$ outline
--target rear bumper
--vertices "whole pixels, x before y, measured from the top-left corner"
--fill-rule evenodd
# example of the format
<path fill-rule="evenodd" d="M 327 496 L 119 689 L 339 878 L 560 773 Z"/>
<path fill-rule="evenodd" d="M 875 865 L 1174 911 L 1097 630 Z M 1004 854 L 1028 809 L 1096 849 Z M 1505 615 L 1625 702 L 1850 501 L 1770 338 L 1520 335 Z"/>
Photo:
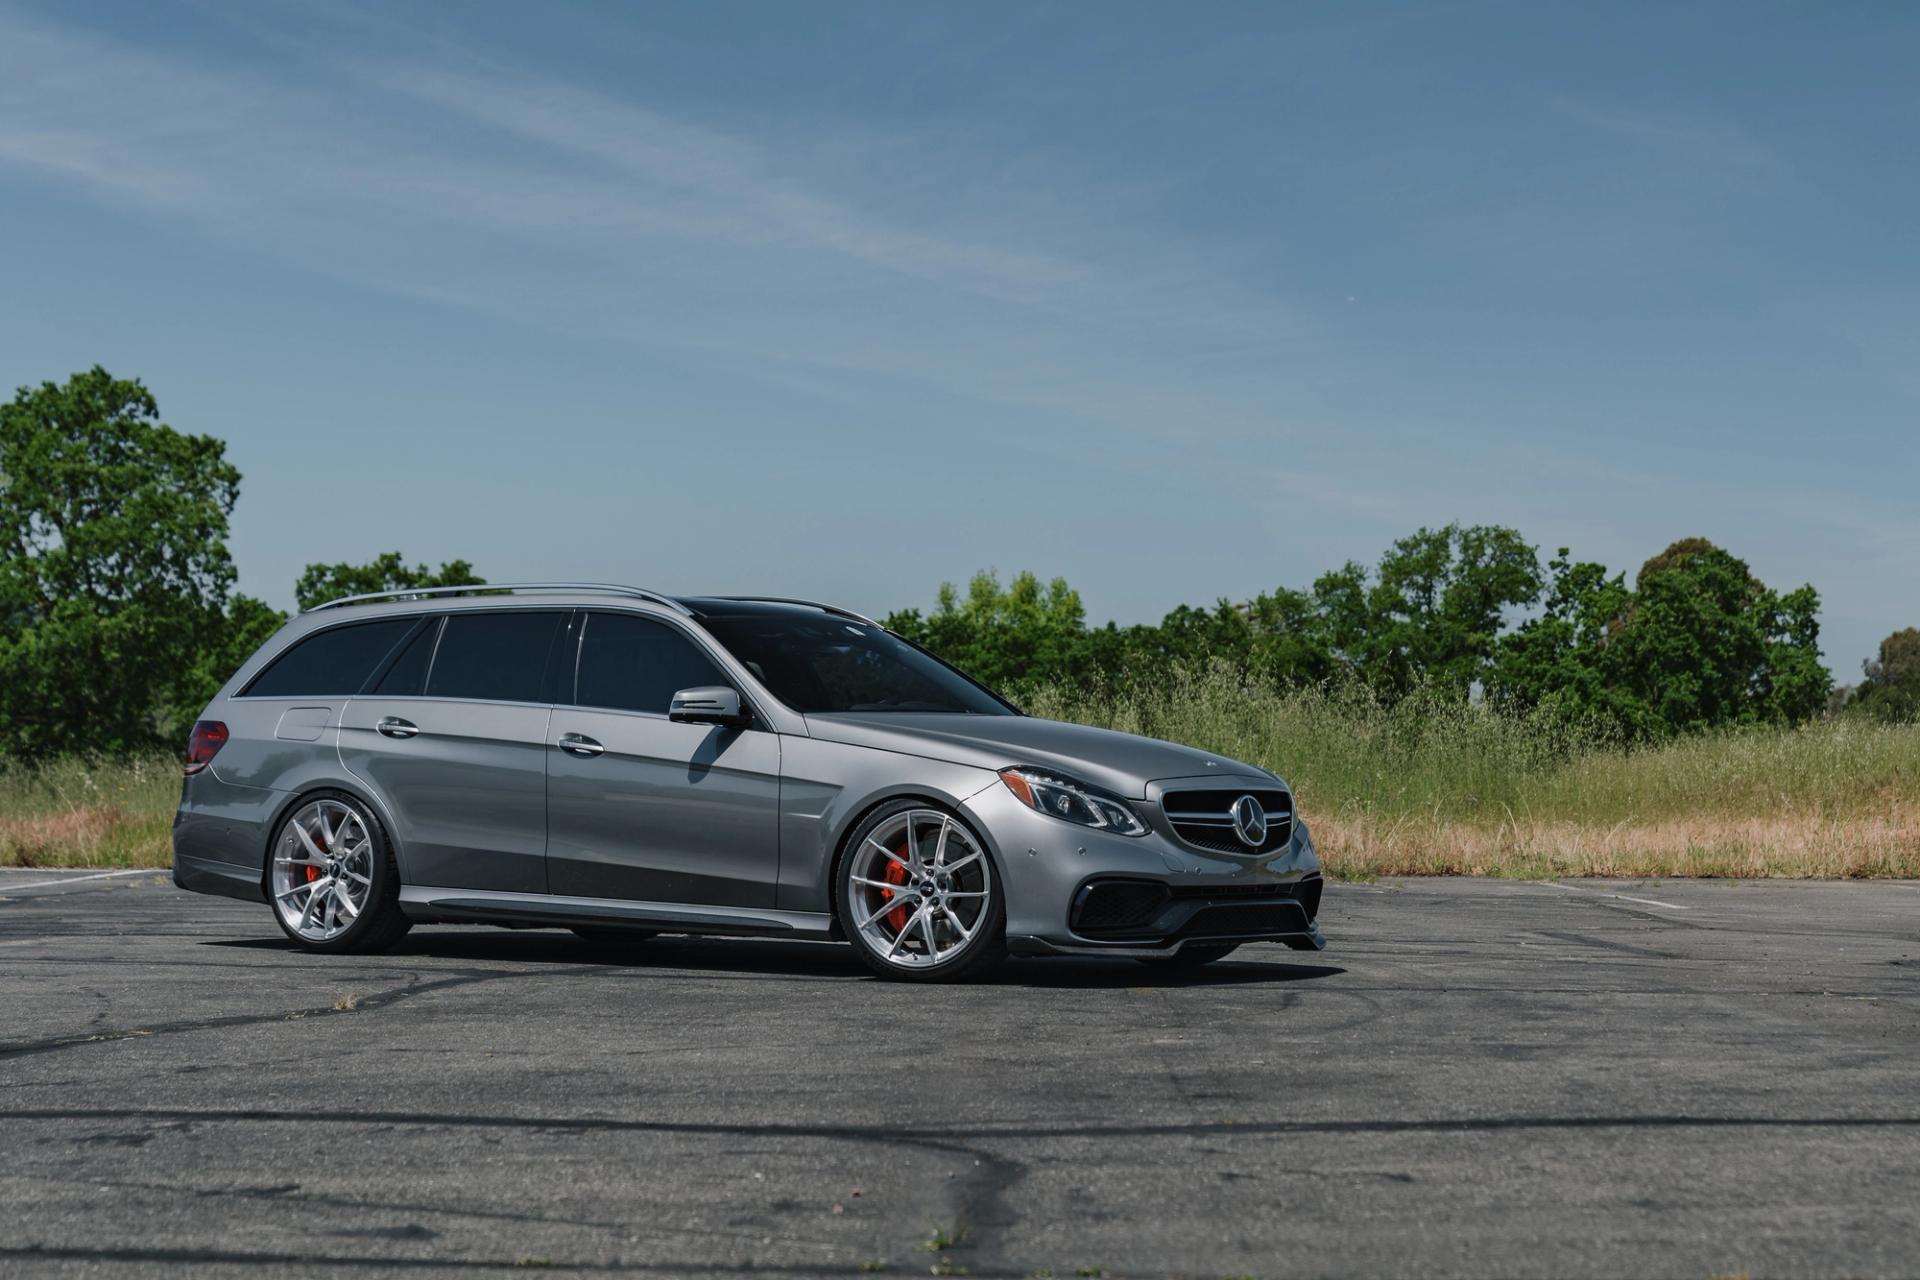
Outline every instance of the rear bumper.
<path fill-rule="evenodd" d="M 266 898 L 260 870 L 183 853 L 176 847 L 173 858 L 172 877 L 176 886 L 191 891 L 229 897 L 251 902 L 265 902 Z"/>
<path fill-rule="evenodd" d="M 268 830 L 275 809 L 287 799 L 284 793 L 226 782 L 208 769 L 183 780 L 181 802 L 172 822 L 173 882 L 183 889 L 252 901 L 265 901 L 264 872 Z"/>

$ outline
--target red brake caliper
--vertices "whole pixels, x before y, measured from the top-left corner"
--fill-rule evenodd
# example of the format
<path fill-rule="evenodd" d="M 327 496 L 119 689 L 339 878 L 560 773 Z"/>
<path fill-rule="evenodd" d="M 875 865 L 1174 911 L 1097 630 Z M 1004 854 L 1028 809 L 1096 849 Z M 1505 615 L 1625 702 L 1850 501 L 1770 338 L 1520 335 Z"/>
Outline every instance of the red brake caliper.
<path fill-rule="evenodd" d="M 305 880 L 310 883 L 320 878 L 320 868 L 309 863 L 304 866 Z M 313 836 L 315 843 L 324 853 L 326 850 L 325 835 L 321 833 Z"/>
<path fill-rule="evenodd" d="M 882 877 L 890 884 L 905 885 L 908 878 L 906 869 L 900 862 L 889 859 Z M 886 917 L 887 922 L 896 934 L 905 929 L 910 915 L 904 905 L 888 913 Z M 895 896 L 891 890 L 881 889 L 883 901 L 890 901 Z M 902 846 L 893 851 L 903 859 L 907 856 L 904 840 Z"/>

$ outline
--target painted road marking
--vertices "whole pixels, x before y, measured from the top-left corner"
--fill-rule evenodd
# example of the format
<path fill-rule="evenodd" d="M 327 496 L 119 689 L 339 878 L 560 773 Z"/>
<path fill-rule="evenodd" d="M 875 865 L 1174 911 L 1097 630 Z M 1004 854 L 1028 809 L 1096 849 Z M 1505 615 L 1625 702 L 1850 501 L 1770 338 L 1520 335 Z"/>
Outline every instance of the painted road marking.
<path fill-rule="evenodd" d="M 59 886 L 93 880 L 136 875 L 150 875 L 165 874 L 166 868 L 147 868 L 116 871 L 17 884 L 0 879 L 0 897 L 19 890 Z"/>
<path fill-rule="evenodd" d="M 1670 910 L 1686 911 L 1694 908 L 1686 906 L 1579 885 L 1566 884 L 1561 882 L 1537 881 L 1532 883 L 1574 891 L 1593 893 L 1638 904 Z"/>

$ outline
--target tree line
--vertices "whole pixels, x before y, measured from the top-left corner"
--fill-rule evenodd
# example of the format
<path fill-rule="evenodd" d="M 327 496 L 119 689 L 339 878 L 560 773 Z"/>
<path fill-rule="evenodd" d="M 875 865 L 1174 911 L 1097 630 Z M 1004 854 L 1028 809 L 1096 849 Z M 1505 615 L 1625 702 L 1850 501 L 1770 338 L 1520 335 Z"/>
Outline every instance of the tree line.
<path fill-rule="evenodd" d="M 1733 725 L 1801 723 L 1828 710 L 1833 685 L 1818 652 L 1818 596 L 1809 585 L 1781 594 L 1764 585 L 1739 558 L 1701 538 L 1678 541 L 1642 565 L 1633 582 L 1595 562 L 1574 561 L 1563 548 L 1542 567 L 1537 550 L 1511 528 L 1449 525 L 1400 538 L 1373 567 L 1351 562 L 1303 589 L 1281 588 L 1244 602 L 1219 601 L 1210 609 L 1181 605 L 1155 625 L 1087 627 L 1078 593 L 1060 578 L 1044 585 L 1025 572 L 1003 588 L 993 573 L 977 574 L 964 594 L 946 584 L 931 614 L 908 610 L 886 619 L 890 627 L 990 682 L 1012 687 L 1051 681 L 1117 689 L 1208 666 L 1244 680 L 1286 685 L 1360 683 L 1386 702 L 1419 690 L 1461 699 L 1482 698 L 1503 711 L 1577 721 L 1606 736 L 1629 742 Z M 1877 691 L 1920 675 L 1908 666 L 1886 665 L 1867 682 Z"/>
<path fill-rule="evenodd" d="M 1542 564 L 1538 550 L 1509 527 L 1448 525 L 1399 538 L 1373 566 L 1350 562 L 1302 588 L 1281 587 L 1244 601 L 1178 607 L 1156 624 L 1088 626 L 1080 596 L 1063 580 L 978 573 L 964 592 L 944 584 L 931 611 L 900 610 L 885 624 L 989 684 L 1014 693 L 1062 683 L 1093 689 L 1140 688 L 1204 668 L 1242 681 L 1295 685 L 1359 682 L 1387 701 L 1421 690 L 1484 700 L 1506 712 L 1579 718 L 1633 741 L 1735 724 L 1797 724 L 1829 710 L 1906 721 L 1920 716 L 1920 629 L 1890 635 L 1856 687 L 1836 692 L 1818 654 L 1818 596 L 1810 585 L 1777 593 L 1731 553 L 1697 537 L 1677 542 L 1642 565 L 1633 580 L 1562 550 Z M 0 758 L 36 758 L 65 753 L 111 755 L 171 746 L 231 672 L 286 619 L 264 601 L 238 593 L 227 537 L 242 478 L 219 440 L 166 426 L 148 389 L 95 367 L 64 382 L 22 388 L 0 411 Z M 395 551 L 366 564 L 310 563 L 293 587 L 300 609 L 342 596 L 412 587 L 484 584 L 467 561 L 410 565 Z"/>

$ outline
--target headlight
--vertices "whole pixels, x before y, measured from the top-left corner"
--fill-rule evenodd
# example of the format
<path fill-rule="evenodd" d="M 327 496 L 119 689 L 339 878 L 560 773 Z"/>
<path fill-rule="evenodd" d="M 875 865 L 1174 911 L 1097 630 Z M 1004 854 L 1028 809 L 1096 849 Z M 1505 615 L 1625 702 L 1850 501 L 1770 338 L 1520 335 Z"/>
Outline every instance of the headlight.
<path fill-rule="evenodd" d="M 1118 798 L 1054 774 L 1027 767 L 1010 767 L 1000 770 L 1000 777 L 1007 787 L 1022 803 L 1044 814 L 1088 827 L 1128 836 L 1143 836 L 1148 830 L 1129 807 Z"/>

